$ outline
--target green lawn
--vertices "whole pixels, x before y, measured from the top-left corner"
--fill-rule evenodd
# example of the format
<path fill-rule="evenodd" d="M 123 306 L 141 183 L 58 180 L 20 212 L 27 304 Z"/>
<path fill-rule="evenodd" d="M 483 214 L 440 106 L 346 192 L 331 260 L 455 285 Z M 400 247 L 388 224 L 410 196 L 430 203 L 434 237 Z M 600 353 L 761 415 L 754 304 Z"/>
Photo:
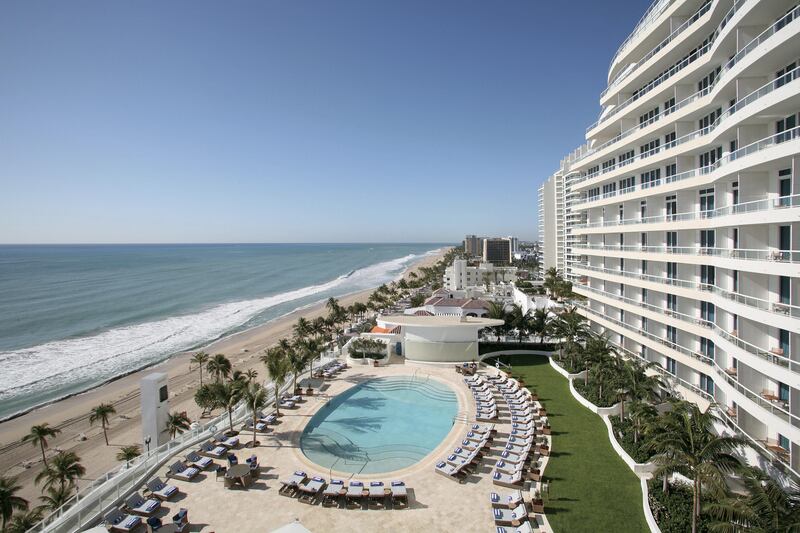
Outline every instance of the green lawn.
<path fill-rule="evenodd" d="M 513 364 L 513 374 L 524 378 L 527 387 L 536 389 L 547 410 L 553 437 L 551 456 L 543 476 L 551 482 L 550 495 L 545 504 L 545 514 L 556 532 L 596 531 L 631 532 L 649 532 L 643 513 L 640 481 L 616 453 L 609 442 L 606 427 L 601 418 L 578 403 L 569 392 L 568 381 L 550 367 L 546 357 L 530 355 L 500 357 L 503 362 Z"/>

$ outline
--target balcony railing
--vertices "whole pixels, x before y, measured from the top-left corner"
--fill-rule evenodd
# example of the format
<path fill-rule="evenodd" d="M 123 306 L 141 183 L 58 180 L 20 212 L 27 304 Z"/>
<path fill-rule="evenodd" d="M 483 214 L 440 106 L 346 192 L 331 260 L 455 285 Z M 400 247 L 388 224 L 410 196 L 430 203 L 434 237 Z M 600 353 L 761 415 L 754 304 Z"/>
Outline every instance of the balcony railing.
<path fill-rule="evenodd" d="M 674 0 L 654 0 L 642 16 L 632 32 L 628 36 L 621 44 L 613 56 L 610 64 L 613 65 L 619 55 L 620 56 L 635 38 L 649 28 L 652 23 Z"/>
<path fill-rule="evenodd" d="M 759 200 L 721 207 L 710 210 L 702 210 L 680 213 L 650 216 L 641 218 L 615 219 L 584 223 L 576 223 L 572 225 L 572 229 L 581 229 L 615 227 L 632 225 L 662 223 L 710 219 L 734 215 L 771 211 L 800 206 L 800 195 L 792 195 L 775 198 Z"/>
<path fill-rule="evenodd" d="M 576 291 L 585 290 L 619 301 L 648 310 L 655 313 L 668 316 L 692 325 L 699 325 L 712 331 L 738 348 L 776 366 L 800 371 L 800 363 L 794 362 L 787 357 L 781 356 L 740 339 L 719 327 L 712 321 L 650 304 L 627 297 L 584 285 L 578 285 L 574 287 Z"/>
<path fill-rule="evenodd" d="M 636 95 L 632 96 L 622 103 L 612 109 L 587 128 L 587 133 L 602 123 L 613 117 L 656 87 L 695 61 L 709 51 L 716 42 L 721 31 L 740 8 L 747 0 L 737 0 L 715 30 L 713 37 L 708 43 L 694 52 L 639 90 Z M 782 17 L 753 39 L 731 58 L 721 69 L 714 84 L 718 83 L 724 74 L 765 41 L 793 20 L 797 18 L 800 13 L 800 5 Z"/>
<path fill-rule="evenodd" d="M 649 189 L 703 175 L 707 175 L 725 165 L 746 156 L 792 140 L 800 137 L 800 126 L 772 135 L 729 153 L 710 165 L 693 169 L 680 173 L 622 189 L 605 193 L 601 196 L 589 197 L 582 201 L 575 201 L 575 206 L 581 205 L 599 200 L 631 193 L 635 191 Z"/>
<path fill-rule="evenodd" d="M 79 488 L 74 495 L 55 511 L 46 517 L 29 531 L 35 532 L 54 531 L 82 531 L 84 527 L 97 521 L 104 512 L 127 494 L 141 486 L 156 468 L 178 453 L 198 444 L 202 441 L 211 437 L 229 424 L 228 413 L 225 413 L 197 428 L 185 432 L 164 444 L 130 461 L 128 466 L 115 469 L 95 479 L 90 485 Z M 234 424 L 237 425 L 244 421 L 248 413 L 247 407 L 240 403 L 235 409 L 233 415 Z M 274 384 L 268 381 L 265 385 L 269 407 L 274 405 Z M 290 379 L 279 391 L 285 392 L 293 385 Z M 334 357 L 329 353 L 328 359 Z"/>
<path fill-rule="evenodd" d="M 712 4 L 712 0 L 707 0 L 692 16 L 674 30 L 663 40 L 640 59 L 640 60 L 628 67 L 610 83 L 606 89 L 602 91 L 600 98 L 603 99 L 607 93 L 634 72 L 656 54 L 662 50 L 710 10 Z"/>
<path fill-rule="evenodd" d="M 585 175 L 576 179 L 573 183 L 579 183 L 585 180 L 591 179 L 630 164 L 637 160 L 644 159 L 662 150 L 673 147 L 711 132 L 724 120 L 743 108 L 800 77 L 800 66 L 767 83 L 739 100 L 722 112 L 712 124 L 705 128 L 694 131 L 656 149 L 643 153 L 597 171 Z M 598 151 L 638 131 L 642 128 L 660 119 L 664 115 L 659 114 L 645 122 L 628 130 L 620 135 L 598 147 L 595 151 Z M 670 108 L 669 113 L 676 111 L 710 92 L 714 88 L 711 86 L 695 93 Z"/>
<path fill-rule="evenodd" d="M 599 267 L 577 262 L 572 264 L 572 268 L 588 270 L 613 276 L 644 281 L 654 283 L 700 291 L 713 294 L 725 299 L 760 310 L 794 318 L 800 318 L 800 306 L 771 301 L 727 290 L 712 284 L 679 279 L 634 272 Z"/>
<path fill-rule="evenodd" d="M 791 413 L 781 405 L 770 401 L 745 386 L 729 374 L 712 359 L 699 352 L 695 352 L 661 337 L 657 336 L 595 310 L 583 303 L 576 303 L 577 307 L 599 318 L 612 323 L 634 333 L 656 341 L 671 349 L 699 360 L 713 369 L 730 386 L 765 410 L 787 422 L 800 427 L 800 417 Z"/>
<path fill-rule="evenodd" d="M 689 255 L 694 256 L 699 255 L 741 260 L 748 260 L 784 263 L 800 263 L 800 251 L 790 250 L 764 249 L 748 249 L 693 246 L 644 245 L 608 245 L 585 243 L 575 244 L 576 248 L 597 250 L 648 253 L 657 253 L 675 255 Z"/>

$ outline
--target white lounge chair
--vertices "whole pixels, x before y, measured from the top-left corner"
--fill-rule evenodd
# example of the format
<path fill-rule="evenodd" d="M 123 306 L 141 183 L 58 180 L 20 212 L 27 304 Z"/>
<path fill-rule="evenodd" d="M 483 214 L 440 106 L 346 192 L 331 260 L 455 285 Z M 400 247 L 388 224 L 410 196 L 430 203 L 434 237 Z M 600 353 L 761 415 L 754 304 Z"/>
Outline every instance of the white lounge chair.
<path fill-rule="evenodd" d="M 391 498 L 394 509 L 400 508 L 404 508 L 408 506 L 407 489 L 405 483 L 402 481 L 392 481 L 390 489 L 391 491 Z"/>
<path fill-rule="evenodd" d="M 142 516 L 151 516 L 161 507 L 161 502 L 158 498 L 145 499 L 137 492 L 128 497 L 125 502 L 125 506 L 128 512 Z"/>
<path fill-rule="evenodd" d="M 206 441 L 200 448 L 198 454 L 219 459 L 225 457 L 228 451 L 227 447 L 217 444 L 211 441 Z"/>
<path fill-rule="evenodd" d="M 164 501 L 168 500 L 173 496 L 179 494 L 179 489 L 175 486 L 166 484 L 159 478 L 157 477 L 147 483 L 147 487 L 152 495 Z"/>
<path fill-rule="evenodd" d="M 287 479 L 281 481 L 281 487 L 279 490 L 279 494 L 288 495 L 293 495 L 299 485 L 306 480 L 307 476 L 305 472 L 301 471 L 295 471 L 292 476 Z"/>
<path fill-rule="evenodd" d="M 186 455 L 185 459 L 188 465 L 193 466 L 201 470 L 205 470 L 215 463 L 213 461 L 210 457 L 201 457 L 198 453 L 193 451 Z"/>
<path fill-rule="evenodd" d="M 325 480 L 320 477 L 314 477 L 298 485 L 297 488 L 299 492 L 298 500 L 305 503 L 312 503 L 319 492 L 325 484 Z"/>
<path fill-rule="evenodd" d="M 142 523 L 141 517 L 124 513 L 118 509 L 114 509 L 105 515 L 104 520 L 110 531 L 124 532 L 126 533 L 132 531 Z"/>
<path fill-rule="evenodd" d="M 437 473 L 454 480 L 459 480 L 463 479 L 466 475 L 462 467 L 456 467 L 447 463 L 443 461 L 441 461 L 435 465 L 435 470 Z"/>
<path fill-rule="evenodd" d="M 525 521 L 517 527 L 509 526 L 511 527 L 499 526 L 496 527 L 496 533 L 533 533 L 534 529 L 530 521 Z"/>
<path fill-rule="evenodd" d="M 336 504 L 341 496 L 341 493 L 344 488 L 344 480 L 333 480 L 325 487 L 322 493 L 322 505 L 327 507 Z"/>
<path fill-rule="evenodd" d="M 517 507 L 513 509 L 493 508 L 493 514 L 496 525 L 519 525 L 522 521 L 527 521 L 528 513 L 524 503 L 520 503 Z"/>
<path fill-rule="evenodd" d="M 499 494 L 493 491 L 490 495 L 490 500 L 493 507 L 512 509 L 516 508 L 521 503 L 523 503 L 523 496 L 521 491 L 516 490 L 505 496 Z"/>
<path fill-rule="evenodd" d="M 187 466 L 184 463 L 177 461 L 170 466 L 166 477 L 187 481 L 189 481 L 195 477 L 200 472 L 199 468 Z"/>
<path fill-rule="evenodd" d="M 512 488 L 519 488 L 522 484 L 522 473 L 518 472 L 514 474 L 508 474 L 495 470 L 493 474 L 492 479 L 493 483 L 497 485 Z"/>

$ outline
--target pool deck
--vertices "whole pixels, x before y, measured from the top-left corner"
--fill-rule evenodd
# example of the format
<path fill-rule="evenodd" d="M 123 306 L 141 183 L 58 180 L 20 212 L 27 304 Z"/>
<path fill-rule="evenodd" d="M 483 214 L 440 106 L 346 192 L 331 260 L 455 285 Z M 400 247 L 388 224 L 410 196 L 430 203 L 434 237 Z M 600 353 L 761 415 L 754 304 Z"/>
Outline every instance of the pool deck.
<path fill-rule="evenodd" d="M 280 410 L 283 415 L 270 433 L 258 435 L 260 446 L 255 449 L 241 447 L 233 451 L 241 461 L 253 454 L 258 457 L 261 468 L 260 475 L 248 490 L 225 489 L 222 479 L 216 481 L 214 473 L 203 473 L 190 482 L 170 480 L 183 493 L 176 500 L 166 503 L 160 515 L 168 520 L 181 507 L 188 509 L 192 531 L 217 532 L 268 532 L 297 520 L 314 533 L 337 531 L 424 531 L 495 532 L 489 494 L 494 491 L 505 495 L 513 490 L 493 485 L 491 475 L 498 451 L 489 452 L 476 472 L 461 485 L 436 473 L 433 466 L 459 444 L 474 419 L 475 405 L 469 390 L 451 364 L 438 367 L 407 364 L 393 364 L 385 367 L 355 366 L 326 381 L 319 394 L 308 398 L 295 409 Z M 414 375 L 419 379 L 433 379 L 449 384 L 458 397 L 460 418 L 439 446 L 429 455 L 411 467 L 389 473 L 368 475 L 330 472 L 307 459 L 300 450 L 299 440 L 306 423 L 330 398 L 366 380 L 378 377 Z M 304 470 L 309 476 L 318 475 L 324 478 L 357 479 L 366 482 L 380 480 L 388 485 L 393 480 L 404 480 L 409 491 L 409 507 L 405 509 L 349 509 L 306 504 L 279 494 L 280 480 L 287 478 L 296 470 Z M 501 412 L 499 421 L 495 421 L 500 438 L 510 430 L 508 415 Z M 240 438 L 244 443 L 252 439 L 252 433 L 241 433 Z M 167 533 L 172 532 L 172 525 L 161 529 Z M 545 526 L 538 531 L 550 531 Z"/>

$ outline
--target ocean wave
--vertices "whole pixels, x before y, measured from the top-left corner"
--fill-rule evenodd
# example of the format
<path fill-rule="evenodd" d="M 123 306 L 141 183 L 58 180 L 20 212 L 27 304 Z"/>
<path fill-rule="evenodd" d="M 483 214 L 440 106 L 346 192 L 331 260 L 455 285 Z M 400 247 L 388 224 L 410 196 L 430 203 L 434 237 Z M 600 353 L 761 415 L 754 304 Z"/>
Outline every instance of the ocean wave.
<path fill-rule="evenodd" d="M 221 304 L 200 312 L 115 328 L 90 336 L 54 341 L 24 349 L 0 352 L 0 400 L 47 391 L 73 389 L 77 386 L 89 387 L 165 359 L 171 354 L 191 349 L 219 338 L 247 324 L 260 314 L 276 306 L 326 293 L 341 295 L 376 286 L 399 278 L 408 264 L 431 252 L 419 255 L 413 254 L 361 268 L 322 284 L 309 286 L 267 297 Z"/>

